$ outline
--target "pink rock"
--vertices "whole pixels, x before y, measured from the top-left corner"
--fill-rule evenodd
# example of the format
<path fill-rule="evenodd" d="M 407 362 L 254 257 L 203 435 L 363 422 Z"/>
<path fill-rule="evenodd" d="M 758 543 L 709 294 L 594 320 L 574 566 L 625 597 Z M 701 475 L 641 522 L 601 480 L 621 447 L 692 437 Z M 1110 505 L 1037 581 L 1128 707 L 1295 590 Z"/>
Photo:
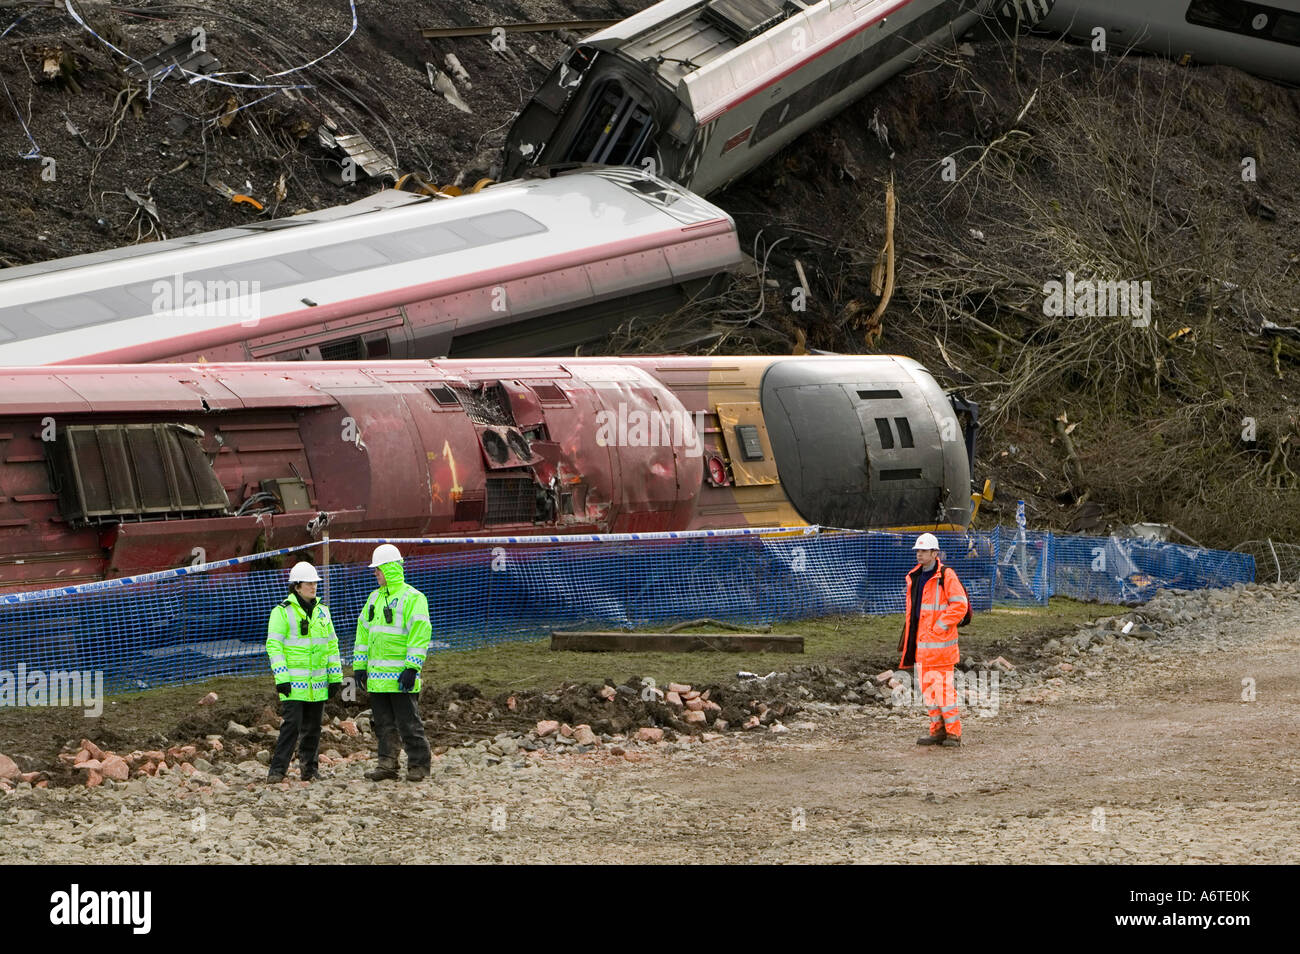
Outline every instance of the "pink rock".
<path fill-rule="evenodd" d="M 25 781 L 29 783 L 35 783 L 42 773 L 40 772 L 28 772 L 26 773 L 22 773 L 20 777 L 22 781 Z"/>
<path fill-rule="evenodd" d="M 708 700 L 711 690 L 706 690 L 699 696 L 703 699 Z"/>
<path fill-rule="evenodd" d="M 994 659 L 990 665 L 1006 672 L 1010 672 L 1016 669 L 1015 665 L 1011 663 L 1003 657 L 1001 656 Z"/>
<path fill-rule="evenodd" d="M 883 685 L 889 683 L 895 673 L 891 670 L 887 670 L 875 676 L 875 680 L 878 684 Z"/>
<path fill-rule="evenodd" d="M 665 696 L 665 703 L 678 706 L 682 705 L 682 701 L 678 692 L 669 689 Z"/>
<path fill-rule="evenodd" d="M 180 766 L 181 773 L 187 776 L 193 775 L 198 771 L 193 765 L 188 762 L 183 762 Z"/>
<path fill-rule="evenodd" d="M 102 763 L 96 759 L 88 759 L 75 765 L 74 768 L 80 770 L 82 769 L 97 772 L 102 768 Z"/>
<path fill-rule="evenodd" d="M 82 748 L 87 751 L 90 757 L 102 761 L 106 754 L 94 743 L 87 739 L 82 739 L 81 744 Z"/>
<path fill-rule="evenodd" d="M 646 742 L 659 742 L 663 740 L 664 733 L 662 728 L 654 727 L 643 727 L 638 729 L 634 736 L 637 741 Z"/>
<path fill-rule="evenodd" d="M 119 781 L 126 781 L 129 776 L 129 766 L 126 760 L 114 754 L 109 754 L 102 763 L 101 773 L 104 777 Z"/>
<path fill-rule="evenodd" d="M 746 720 L 743 726 L 743 728 L 747 730 L 756 728 L 760 726 L 760 717 L 756 715 Z"/>
<path fill-rule="evenodd" d="M 507 700 L 507 708 L 511 711 L 516 711 L 517 707 L 517 701 L 515 695 L 510 695 Z"/>
<path fill-rule="evenodd" d="M 574 734 L 574 729 L 567 724 L 562 724 L 559 730 L 560 735 L 567 738 L 572 738 Z"/>
<path fill-rule="evenodd" d="M 148 750 L 143 753 L 144 756 L 149 759 L 156 762 L 161 762 L 165 760 L 165 755 L 162 751 L 156 750 Z"/>
<path fill-rule="evenodd" d="M 704 723 L 707 717 L 703 711 L 696 710 L 694 711 L 686 711 L 683 716 L 684 720 L 689 723 Z"/>
<path fill-rule="evenodd" d="M 99 772 L 95 770 L 88 771 L 88 776 L 85 784 L 88 787 L 97 787 L 102 783 L 103 777 Z"/>
<path fill-rule="evenodd" d="M 73 763 L 78 764 L 82 763 L 90 759 L 91 757 L 88 751 L 83 748 L 73 755 Z"/>
<path fill-rule="evenodd" d="M 16 762 L 6 755 L 0 754 L 0 779 L 13 780 L 19 778 L 22 774 L 20 769 Z"/>
<path fill-rule="evenodd" d="M 695 712 L 702 712 L 705 707 L 705 701 L 695 697 L 686 700 L 684 704 L 686 709 Z"/>
<path fill-rule="evenodd" d="M 692 687 L 684 684 L 670 683 L 666 689 L 670 692 L 683 693 L 690 692 Z"/>
<path fill-rule="evenodd" d="M 43 789 L 48 788 L 49 783 L 48 780 L 42 780 L 36 783 L 34 787 Z"/>
<path fill-rule="evenodd" d="M 209 692 L 199 700 L 197 704 L 201 706 L 210 705 L 218 701 L 218 694 L 215 692 Z"/>
<path fill-rule="evenodd" d="M 902 684 L 899 680 L 895 678 L 888 679 L 888 687 L 891 689 L 896 689 L 901 688 Z"/>
<path fill-rule="evenodd" d="M 556 733 L 559 729 L 559 722 L 552 720 L 543 720 L 538 722 L 535 728 L 535 733 L 538 738 L 544 738 Z"/>
<path fill-rule="evenodd" d="M 726 720 L 718 719 L 713 724 L 715 729 L 719 732 L 723 732 L 729 728 L 729 724 Z"/>
<path fill-rule="evenodd" d="M 585 745 L 592 745 L 599 744 L 599 739 L 589 725 L 582 724 L 574 728 L 573 737 L 578 744 Z"/>
<path fill-rule="evenodd" d="M 359 731 L 354 721 L 350 719 L 341 721 L 339 727 L 346 735 L 354 737 L 359 735 Z"/>
<path fill-rule="evenodd" d="M 1074 669 L 1074 667 L 1071 663 L 1063 662 L 1058 665 L 1058 669 L 1062 672 L 1072 672 Z"/>
<path fill-rule="evenodd" d="M 705 700 L 701 699 L 705 711 L 721 711 L 721 706 L 717 703 L 710 700 Z"/>
<path fill-rule="evenodd" d="M 699 691 L 691 690 L 681 694 L 684 701 L 692 700 L 700 697 L 701 693 Z"/>

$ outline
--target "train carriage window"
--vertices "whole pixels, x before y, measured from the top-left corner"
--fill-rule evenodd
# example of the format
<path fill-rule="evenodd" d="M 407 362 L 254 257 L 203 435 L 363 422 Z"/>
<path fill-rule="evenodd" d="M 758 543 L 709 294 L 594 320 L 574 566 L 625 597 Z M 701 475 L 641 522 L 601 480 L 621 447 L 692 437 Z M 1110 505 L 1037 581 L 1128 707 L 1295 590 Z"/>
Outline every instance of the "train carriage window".
<path fill-rule="evenodd" d="M 857 390 L 857 395 L 860 400 L 876 400 L 897 399 L 901 399 L 901 392 L 896 389 L 876 389 L 872 390 Z"/>
<path fill-rule="evenodd" d="M 900 445 L 905 448 L 910 448 L 914 447 L 912 434 L 908 420 L 904 417 L 896 417 L 894 420 L 898 428 L 900 439 Z"/>
<path fill-rule="evenodd" d="M 883 449 L 892 449 L 894 446 L 893 434 L 888 419 L 878 417 L 875 421 L 881 445 Z"/>
<path fill-rule="evenodd" d="M 389 257 L 383 253 L 363 242 L 349 242 L 319 248 L 309 251 L 310 256 L 335 271 L 345 272 L 363 268 L 378 267 L 390 263 Z"/>
<path fill-rule="evenodd" d="M 1294 13 L 1280 13 L 1270 36 L 1279 41 L 1300 45 L 1300 14 Z"/>
<path fill-rule="evenodd" d="M 94 297 L 84 295 L 25 305 L 26 313 L 55 329 L 68 329 L 106 321 L 119 317 L 116 311 Z"/>
<path fill-rule="evenodd" d="M 475 216 L 464 221 L 478 232 L 492 240 L 505 240 L 535 234 L 546 231 L 544 226 L 529 216 L 516 210 L 505 210 L 497 212 Z"/>
<path fill-rule="evenodd" d="M 1186 21 L 1193 24 L 1228 30 L 1236 30 L 1242 26 L 1247 12 L 1245 6 L 1237 0 L 1193 0 L 1186 13 Z"/>
<path fill-rule="evenodd" d="M 206 282 L 221 274 L 227 279 L 243 282 L 257 282 L 262 289 L 281 287 L 303 278 L 302 274 L 281 260 L 269 258 L 238 263 L 219 269 L 206 270 L 196 275 L 196 280 Z"/>

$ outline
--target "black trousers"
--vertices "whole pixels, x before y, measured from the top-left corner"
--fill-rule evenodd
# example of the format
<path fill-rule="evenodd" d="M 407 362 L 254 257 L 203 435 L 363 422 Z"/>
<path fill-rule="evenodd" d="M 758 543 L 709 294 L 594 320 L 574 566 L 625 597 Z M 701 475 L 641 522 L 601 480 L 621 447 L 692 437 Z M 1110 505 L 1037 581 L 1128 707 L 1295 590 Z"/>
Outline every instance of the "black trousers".
<path fill-rule="evenodd" d="M 407 753 L 407 769 L 429 769 L 431 762 L 431 752 L 418 711 L 418 696 L 414 693 L 392 692 L 369 693 L 372 709 L 373 725 L 378 741 L 378 760 L 380 767 L 397 767 L 398 738 Z"/>
<path fill-rule="evenodd" d="M 286 700 L 282 702 L 282 723 L 270 766 L 270 773 L 286 774 L 296 747 L 302 776 L 311 777 L 318 774 L 318 757 L 324 701 L 313 702 Z"/>

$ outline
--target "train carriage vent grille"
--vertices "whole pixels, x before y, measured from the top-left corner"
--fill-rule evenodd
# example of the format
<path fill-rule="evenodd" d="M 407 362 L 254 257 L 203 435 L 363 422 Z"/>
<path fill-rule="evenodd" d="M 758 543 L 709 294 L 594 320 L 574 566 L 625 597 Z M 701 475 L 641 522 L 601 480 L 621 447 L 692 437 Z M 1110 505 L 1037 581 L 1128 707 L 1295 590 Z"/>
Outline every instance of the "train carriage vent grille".
<path fill-rule="evenodd" d="M 484 520 L 485 525 L 532 523 L 537 509 L 537 485 L 529 478 L 487 478 L 486 483 L 486 512 Z"/>
<path fill-rule="evenodd" d="M 73 525 L 99 524 L 124 520 L 228 515 L 228 497 L 200 444 L 201 430 L 180 424 L 139 424 L 135 425 L 76 425 L 65 427 L 49 452 L 63 516 Z"/>
<path fill-rule="evenodd" d="M 363 356 L 362 343 L 360 337 L 354 337 L 320 345 L 321 360 L 332 361 L 362 360 Z"/>
<path fill-rule="evenodd" d="M 715 0 L 707 4 L 701 14 L 703 20 L 717 27 L 729 36 L 742 43 L 759 35 L 790 16 L 792 11 L 778 0 Z"/>
<path fill-rule="evenodd" d="M 515 422 L 503 389 L 497 384 L 481 390 L 479 389 L 456 386 L 452 388 L 469 419 L 476 424 L 490 426 L 513 426 Z"/>

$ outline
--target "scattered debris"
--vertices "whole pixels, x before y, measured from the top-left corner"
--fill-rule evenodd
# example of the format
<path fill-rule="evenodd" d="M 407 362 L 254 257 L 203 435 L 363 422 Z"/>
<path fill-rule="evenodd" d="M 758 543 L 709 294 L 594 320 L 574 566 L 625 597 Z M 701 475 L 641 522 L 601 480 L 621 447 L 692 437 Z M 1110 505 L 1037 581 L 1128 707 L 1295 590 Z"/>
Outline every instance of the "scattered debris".
<path fill-rule="evenodd" d="M 460 95 L 450 77 L 432 64 L 426 62 L 425 66 L 427 71 L 431 88 L 442 95 L 448 103 L 466 113 L 472 113 L 471 109 Z"/>
<path fill-rule="evenodd" d="M 447 68 L 447 72 L 458 82 L 468 89 L 472 88 L 470 76 L 454 53 L 448 53 L 444 58 L 444 64 Z"/>
<path fill-rule="evenodd" d="M 362 134 L 337 135 L 323 123 L 317 130 L 319 142 L 325 148 L 340 151 L 371 178 L 390 178 L 394 181 L 398 180 L 397 167 L 393 159 L 376 148 Z"/>
<path fill-rule="evenodd" d="M 184 80 L 186 74 L 210 75 L 220 67 L 220 61 L 207 50 L 207 33 L 200 28 L 196 28 L 197 32 L 180 37 L 175 34 L 167 34 L 162 37 L 164 45 L 154 53 L 137 62 L 133 62 L 124 69 L 127 74 L 151 85 L 173 76 Z"/>

